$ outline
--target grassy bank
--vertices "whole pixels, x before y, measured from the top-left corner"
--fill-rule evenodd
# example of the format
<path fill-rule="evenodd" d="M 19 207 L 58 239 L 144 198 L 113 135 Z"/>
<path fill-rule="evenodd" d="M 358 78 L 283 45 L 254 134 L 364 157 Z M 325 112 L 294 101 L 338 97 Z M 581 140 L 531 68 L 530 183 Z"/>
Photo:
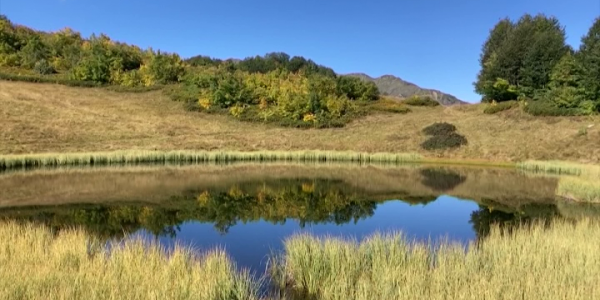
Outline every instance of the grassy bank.
<path fill-rule="evenodd" d="M 178 248 L 168 257 L 157 245 L 148 246 L 140 241 L 127 242 L 110 251 L 98 246 L 94 246 L 93 238 L 81 231 L 74 230 L 56 235 L 42 227 L 19 226 L 13 223 L 0 223 L 0 265 L 0 299 L 7 299 L 212 299 L 216 300 L 227 299 L 257 299 L 257 283 L 246 273 L 237 271 L 234 265 L 222 251 L 214 251 L 198 258 L 189 250 Z"/>
<path fill-rule="evenodd" d="M 104 88 L 81 88 L 47 84 L 0 81 L 0 154 L 93 152 L 138 149 L 167 151 L 184 149 L 242 151 L 295 151 L 313 149 L 332 151 L 418 153 L 426 157 L 462 160 L 468 159 L 501 162 L 515 162 L 529 159 L 546 160 L 551 159 L 592 163 L 600 163 L 600 117 L 533 117 L 519 110 L 511 110 L 491 115 L 482 113 L 485 105 L 465 105 L 449 107 L 411 107 L 412 112 L 404 114 L 377 113 L 358 119 L 342 128 L 328 129 L 297 129 L 237 121 L 227 116 L 185 111 L 180 103 L 173 101 L 160 91 L 141 93 L 126 93 L 109 91 Z M 466 137 L 468 144 L 457 149 L 446 151 L 425 151 L 420 146 L 429 137 L 422 133 L 423 128 L 435 122 L 447 122 L 455 125 L 458 132 Z M 584 136 L 580 134 L 582 128 L 586 128 Z"/>
<path fill-rule="evenodd" d="M 557 222 L 546 228 L 538 224 L 530 228 L 523 228 L 505 235 L 496 228 L 486 240 L 465 250 L 462 246 L 447 244 L 440 246 L 410 243 L 401 235 L 375 235 L 360 243 L 331 238 L 319 239 L 309 236 L 295 236 L 285 241 L 285 251 L 280 258 L 274 260 L 268 276 L 279 285 L 287 300 L 306 299 L 326 300 L 333 299 L 522 299 L 596 299 L 600 294 L 600 288 L 596 283 L 596 278 L 600 277 L 600 255 L 597 250 L 600 246 L 600 224 L 585 220 L 578 223 Z M 189 250 L 178 248 L 168 255 L 158 246 L 134 241 L 123 243 L 109 251 L 95 243 L 92 237 L 79 230 L 66 231 L 56 235 L 45 228 L 11 223 L 0 223 L 0 234 L 4 237 L 0 243 L 0 277 L 12 279 L 0 281 L 0 299 L 260 299 L 259 290 L 260 282 L 243 271 L 239 271 L 222 251 L 214 251 L 202 256 L 196 256 Z"/>
<path fill-rule="evenodd" d="M 402 235 L 383 236 L 377 235 L 360 243 L 335 239 L 319 239 L 309 236 L 297 236 L 286 241 L 284 256 L 273 271 L 274 277 L 288 293 L 298 299 L 514 299 L 597 299 L 600 295 L 600 288 L 595 281 L 600 275 L 600 255 L 597 250 L 600 246 L 600 225 L 586 222 L 575 225 L 564 223 L 553 224 L 548 230 L 539 225 L 517 231 L 511 235 L 504 235 L 497 229 L 477 247 L 471 247 L 467 250 L 458 245 L 444 245 L 435 249 L 428 245 L 407 243 Z"/>
<path fill-rule="evenodd" d="M 530 172 L 537 173 L 562 175 L 557 186 L 556 195 L 565 199 L 583 202 L 596 203 L 600 203 L 600 165 L 587 165 L 568 162 L 554 161 L 527 161 L 517 164 L 517 168 Z"/>
<path fill-rule="evenodd" d="M 325 151 L 262 151 L 248 152 L 226 151 L 153 151 L 133 150 L 131 151 L 99 152 L 95 153 L 68 153 L 62 154 L 58 153 L 38 154 L 8 155 L 0 156 L 0 170 L 49 166 L 98 165 L 153 163 L 174 163 L 239 162 L 272 162 L 276 161 L 301 162 L 347 162 L 370 163 L 407 163 L 418 162 L 422 160 L 421 156 L 417 154 L 389 153 L 368 153 Z"/>

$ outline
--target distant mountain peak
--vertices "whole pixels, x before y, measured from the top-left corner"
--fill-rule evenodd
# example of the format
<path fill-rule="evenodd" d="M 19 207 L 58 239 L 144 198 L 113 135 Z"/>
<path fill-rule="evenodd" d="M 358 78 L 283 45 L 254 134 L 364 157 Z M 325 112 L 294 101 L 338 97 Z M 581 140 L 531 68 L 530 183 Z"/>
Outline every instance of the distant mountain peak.
<path fill-rule="evenodd" d="M 381 94 L 395 97 L 406 98 L 415 95 L 429 96 L 436 101 L 443 105 L 467 104 L 467 102 L 461 100 L 452 95 L 444 93 L 438 90 L 422 88 L 415 84 L 404 80 L 393 75 L 385 75 L 375 78 L 369 76 L 363 73 L 353 73 L 345 75 L 356 77 L 368 81 L 374 82 L 378 87 Z"/>

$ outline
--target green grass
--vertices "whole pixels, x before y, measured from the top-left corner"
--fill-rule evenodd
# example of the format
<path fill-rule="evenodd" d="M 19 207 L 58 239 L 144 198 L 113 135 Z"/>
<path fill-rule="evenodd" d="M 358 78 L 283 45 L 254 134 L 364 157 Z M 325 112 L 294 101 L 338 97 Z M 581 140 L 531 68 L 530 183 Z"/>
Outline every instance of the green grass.
<path fill-rule="evenodd" d="M 574 299 L 596 299 L 600 293 L 600 287 L 595 280 L 600 277 L 600 224 L 589 221 L 584 221 L 575 225 L 564 222 L 553 224 L 546 230 L 543 225 L 537 224 L 528 229 L 521 229 L 512 234 L 504 233 L 495 228 L 489 237 L 477 246 L 473 245 L 465 250 L 462 246 L 447 244 L 437 247 L 416 243 L 410 243 L 401 235 L 376 235 L 360 243 L 332 238 L 321 239 L 306 235 L 293 237 L 285 242 L 285 255 L 277 261 L 271 272 L 291 299 L 358 299 Z"/>
<path fill-rule="evenodd" d="M 61 233 L 56 236 L 49 230 L 43 227 L 18 225 L 14 223 L 0 223 L 0 279 L 0 299 L 199 299 L 214 300 L 235 299 L 245 300 L 258 299 L 258 283 L 245 271 L 237 271 L 235 266 L 222 251 L 213 251 L 201 256 L 196 256 L 188 249 L 179 247 L 168 255 L 158 245 L 135 240 L 131 240 L 118 245 L 110 251 L 93 243 L 94 239 L 82 231 L 76 230 Z"/>
<path fill-rule="evenodd" d="M 0 170 L 30 167 L 84 165 L 102 165 L 175 162 L 190 163 L 219 162 L 234 162 L 241 161 L 245 162 L 278 161 L 319 162 L 349 162 L 372 163 L 404 163 L 419 162 L 422 158 L 419 154 L 389 153 L 367 153 L 332 151 L 257 151 L 253 152 L 219 151 L 149 151 L 133 150 L 131 151 L 101 152 L 93 153 L 72 153 L 62 154 L 58 153 L 11 155 L 0 155 Z"/>

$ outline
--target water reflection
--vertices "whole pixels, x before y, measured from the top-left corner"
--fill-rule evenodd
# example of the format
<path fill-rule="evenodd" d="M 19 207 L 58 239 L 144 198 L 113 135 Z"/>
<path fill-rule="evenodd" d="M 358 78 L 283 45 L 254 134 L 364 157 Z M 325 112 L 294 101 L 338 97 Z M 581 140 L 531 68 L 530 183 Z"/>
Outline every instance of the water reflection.
<path fill-rule="evenodd" d="M 556 178 L 532 177 L 510 170 L 429 167 L 423 168 L 404 168 L 276 166 L 246 166 L 145 169 L 119 169 L 107 171 L 26 173 L 0 177 L 0 215 L 0 220 L 44 224 L 58 231 L 68 228 L 81 227 L 102 239 L 118 239 L 131 234 L 150 236 L 165 245 L 181 243 L 204 248 L 225 247 L 235 260 L 244 266 L 259 269 L 271 250 L 280 248 L 284 239 L 298 232 L 361 238 L 378 231 L 402 231 L 410 238 L 424 240 L 446 237 L 463 243 L 484 238 L 495 224 L 508 228 L 527 222 L 552 219 L 561 213 L 555 203 Z M 573 206 L 565 206 L 561 211 L 576 212 Z"/>

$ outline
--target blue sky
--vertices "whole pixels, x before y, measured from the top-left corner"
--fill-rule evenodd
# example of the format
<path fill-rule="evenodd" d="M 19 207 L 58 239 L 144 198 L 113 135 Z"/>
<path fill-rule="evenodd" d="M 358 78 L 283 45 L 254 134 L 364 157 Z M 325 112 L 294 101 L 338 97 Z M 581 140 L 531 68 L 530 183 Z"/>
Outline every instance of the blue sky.
<path fill-rule="evenodd" d="M 0 13 L 6 15 L 14 22 L 45 31 L 54 31 L 68 26 L 88 37 L 92 33 L 105 33 L 114 39 L 145 47 L 180 53 L 184 58 L 199 54 L 222 58 L 242 58 L 280 50 L 291 55 L 301 55 L 333 68 L 338 73 L 362 72 L 372 76 L 391 74 L 427 88 L 435 88 L 471 102 L 476 102 L 481 98 L 474 93 L 472 84 L 479 69 L 478 60 L 481 47 L 494 24 L 503 17 L 518 18 L 525 13 L 535 14 L 540 13 L 556 16 L 566 28 L 569 44 L 578 47 L 582 36 L 586 33 L 595 18 L 600 16 L 600 0 L 443 0 L 395 1 L 371 0 L 367 1 L 345 0 L 332 1 L 320 0 L 191 1 L 173 0 L 111 0 L 95 1 L 73 0 L 0 0 Z"/>

